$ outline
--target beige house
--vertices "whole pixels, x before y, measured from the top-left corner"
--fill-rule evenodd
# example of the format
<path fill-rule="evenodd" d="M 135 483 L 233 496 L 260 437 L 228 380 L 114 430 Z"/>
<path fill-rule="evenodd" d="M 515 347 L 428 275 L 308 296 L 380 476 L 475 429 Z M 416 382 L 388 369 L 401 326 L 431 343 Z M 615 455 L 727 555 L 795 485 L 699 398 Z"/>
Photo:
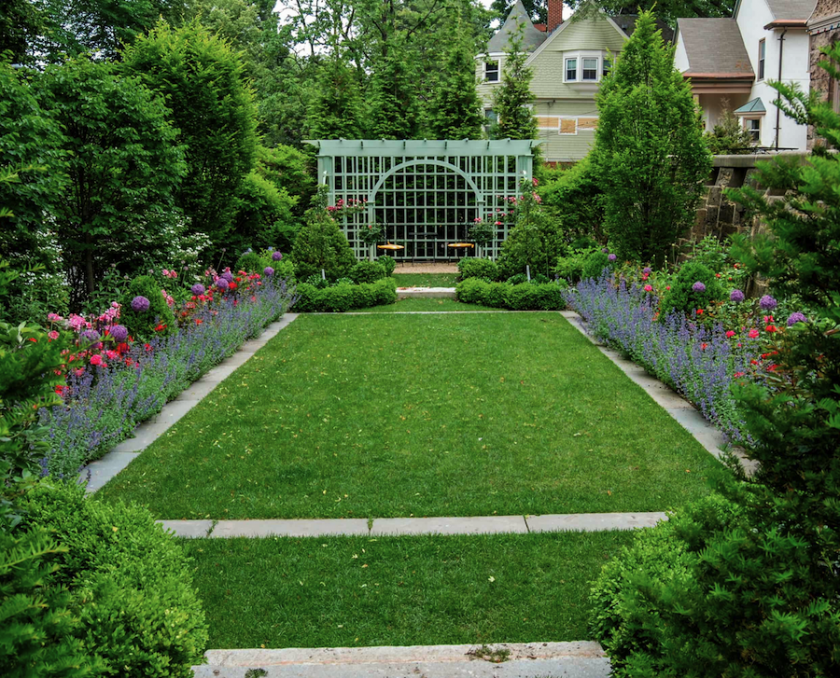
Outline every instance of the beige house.
<path fill-rule="evenodd" d="M 487 53 L 477 56 L 478 91 L 484 102 L 486 116 L 492 121 L 493 92 L 501 83 L 505 49 L 518 24 L 524 24 L 524 47 L 530 55 L 526 63 L 535 72 L 530 89 L 536 98 L 533 104 L 539 127 L 539 136 L 545 159 L 548 163 L 572 163 L 585 157 L 593 143 L 598 117 L 595 96 L 602 78 L 610 68 L 610 56 L 620 53 L 635 24 L 635 16 L 608 17 L 604 13 L 579 21 L 562 21 L 562 0 L 548 0 L 548 24 L 533 25 L 522 3 L 518 0 L 504 24 L 489 41 Z"/>

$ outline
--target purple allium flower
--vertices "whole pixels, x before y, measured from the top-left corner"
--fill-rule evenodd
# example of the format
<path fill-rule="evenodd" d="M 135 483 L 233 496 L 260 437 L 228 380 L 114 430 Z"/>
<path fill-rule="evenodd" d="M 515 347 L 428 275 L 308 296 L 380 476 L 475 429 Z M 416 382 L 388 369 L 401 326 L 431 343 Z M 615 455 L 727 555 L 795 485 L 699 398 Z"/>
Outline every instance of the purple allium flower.
<path fill-rule="evenodd" d="M 612 262 L 616 261 L 617 257 L 616 254 L 609 254 L 608 257 L 608 261 Z"/>
<path fill-rule="evenodd" d="M 647 275 L 650 275 L 652 272 L 652 268 L 650 267 L 646 267 L 643 269 L 643 273 Z"/>
<path fill-rule="evenodd" d="M 706 291 L 706 287 L 704 283 L 697 281 L 692 286 L 692 290 L 696 292 L 701 293 Z"/>
<path fill-rule="evenodd" d="M 223 277 L 219 277 L 215 282 L 217 288 L 221 290 L 225 290 L 229 288 L 229 283 L 227 279 Z"/>
<path fill-rule="evenodd" d="M 765 295 L 761 297 L 759 304 L 762 309 L 766 311 L 771 311 L 777 307 L 778 303 L 771 295 Z"/>
<path fill-rule="evenodd" d="M 793 312 L 789 317 L 787 321 L 787 326 L 792 326 L 799 322 L 808 322 L 807 317 L 803 313 L 799 312 Z"/>
<path fill-rule="evenodd" d="M 93 329 L 89 329 L 82 332 L 80 336 L 84 340 L 86 344 L 94 344 L 100 341 L 100 336 L 99 332 Z"/>
<path fill-rule="evenodd" d="M 111 327 L 110 332 L 111 337 L 120 344 L 126 341 L 128 337 L 128 331 L 126 327 L 118 324 Z"/>
<path fill-rule="evenodd" d="M 230 283 L 234 281 L 234 277 L 230 270 L 226 270 L 226 271 L 222 273 L 220 277 Z"/>
<path fill-rule="evenodd" d="M 135 312 L 139 313 L 143 313 L 149 310 L 150 306 L 150 300 L 143 296 L 136 296 L 131 303 L 131 307 Z"/>
<path fill-rule="evenodd" d="M 737 289 L 733 289 L 730 295 L 730 300 L 737 303 L 743 302 L 745 299 L 745 295 L 741 290 Z"/>
<path fill-rule="evenodd" d="M 265 276 L 273 276 L 275 271 L 271 266 L 265 268 L 263 272 Z"/>
<path fill-rule="evenodd" d="M 278 261 L 282 260 L 283 256 L 281 252 L 277 251 L 272 254 L 272 260 L 274 261 Z"/>
<path fill-rule="evenodd" d="M 196 283 L 191 287 L 191 291 L 193 295 L 197 296 L 201 296 L 205 293 L 206 289 L 204 285 L 200 283 Z"/>

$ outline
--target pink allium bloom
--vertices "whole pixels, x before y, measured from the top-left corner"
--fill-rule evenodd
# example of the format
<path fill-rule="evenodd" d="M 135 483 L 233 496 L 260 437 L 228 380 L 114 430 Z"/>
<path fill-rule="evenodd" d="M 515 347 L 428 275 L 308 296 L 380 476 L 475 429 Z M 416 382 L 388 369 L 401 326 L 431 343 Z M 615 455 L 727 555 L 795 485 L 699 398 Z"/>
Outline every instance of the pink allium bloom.
<path fill-rule="evenodd" d="M 755 339 L 759 337 L 759 331 L 754 328 L 749 331 L 748 336 L 753 339 Z"/>

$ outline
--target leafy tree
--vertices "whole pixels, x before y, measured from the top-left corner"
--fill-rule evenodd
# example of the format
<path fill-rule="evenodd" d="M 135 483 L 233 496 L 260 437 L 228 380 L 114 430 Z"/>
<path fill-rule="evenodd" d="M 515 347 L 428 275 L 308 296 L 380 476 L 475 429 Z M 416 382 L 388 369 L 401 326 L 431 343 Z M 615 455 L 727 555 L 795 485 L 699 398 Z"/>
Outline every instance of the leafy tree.
<path fill-rule="evenodd" d="M 284 189 L 279 189 L 257 170 L 252 170 L 245 178 L 241 185 L 237 200 L 237 209 L 234 221 L 234 227 L 225 242 L 227 250 L 238 254 L 249 248 L 260 250 L 272 247 L 288 252 L 294 240 L 298 224 L 292 211 L 298 200 L 298 196 L 292 196 Z"/>
<path fill-rule="evenodd" d="M 304 280 L 311 275 L 320 275 L 323 268 L 327 277 L 334 280 L 348 275 L 350 270 L 355 263 L 355 258 L 346 238 L 327 209 L 327 186 L 320 185 L 311 205 L 305 216 L 305 224 L 297 234 L 292 252 L 296 276 L 299 280 Z"/>
<path fill-rule="evenodd" d="M 528 265 L 532 276 L 539 274 L 552 276 L 558 259 L 563 254 L 565 247 L 557 223 L 542 207 L 530 181 L 524 181 L 521 190 L 522 194 L 518 200 L 515 212 L 515 223 L 504 242 L 498 266 L 506 278 L 518 273 L 524 273 Z"/>
<path fill-rule="evenodd" d="M 662 264 L 670 247 L 695 219 L 695 209 L 700 197 L 700 186 L 711 170 L 711 157 L 703 139 L 690 85 L 673 66 L 673 48 L 665 43 L 651 12 L 644 12 L 637 21 L 635 30 L 609 75 L 603 80 L 596 98 L 600 117 L 592 155 L 593 164 L 604 193 L 605 226 L 610 242 L 621 258 Z"/>
<path fill-rule="evenodd" d="M 592 13 L 602 11 L 611 16 L 624 15 L 635 15 L 645 11 L 655 10 L 658 16 L 670 25 L 675 27 L 677 18 L 710 17 L 732 17 L 736 0 L 565 0 L 565 4 L 575 11 L 571 21 L 589 17 Z"/>
<path fill-rule="evenodd" d="M 591 239 L 595 242 L 606 242 L 603 230 L 604 213 L 603 202 L 603 192 L 588 156 L 570 168 L 562 171 L 558 178 L 540 183 L 539 191 L 546 209 L 553 218 L 557 219 L 561 231 L 566 241 L 572 243 L 576 241 Z"/>
<path fill-rule="evenodd" d="M 457 28 L 446 55 L 446 61 L 440 76 L 436 81 L 435 88 L 428 110 L 427 117 L 428 137 L 438 139 L 481 139 L 484 121 L 483 107 L 477 93 L 474 60 L 475 52 L 473 41 L 466 38 L 465 34 L 461 29 L 460 15 L 456 23 Z"/>
<path fill-rule="evenodd" d="M 0 9 L 0 55 L 8 52 L 13 63 L 28 63 L 31 59 L 31 49 L 36 40 L 45 31 L 44 18 L 42 12 L 32 0 L 5 0 Z"/>
<path fill-rule="evenodd" d="M 497 116 L 497 121 L 490 133 L 494 138 L 526 140 L 537 138 L 537 123 L 530 105 L 534 100 L 534 96 L 530 90 L 530 84 L 533 77 L 533 70 L 525 65 L 529 54 L 523 49 L 523 38 L 524 26 L 520 24 L 511 37 L 506 48 L 501 85 L 494 90 L 493 109 Z"/>
<path fill-rule="evenodd" d="M 370 105 L 369 138 L 380 139 L 415 139 L 419 133 L 419 105 L 414 71 L 401 44 L 397 42 L 389 45 L 383 45 L 379 57 L 373 61 L 371 79 L 368 94 Z M 474 69 L 468 73 L 473 77 Z"/>
<path fill-rule="evenodd" d="M 361 138 L 364 127 L 364 104 L 359 83 L 354 72 L 349 69 L 340 57 L 332 56 L 320 67 L 309 104 L 308 123 L 311 137 L 315 139 L 336 139 L 340 138 L 355 139 Z"/>
<path fill-rule="evenodd" d="M 139 268 L 143 261 L 167 245 L 164 229 L 176 221 L 175 196 L 185 170 L 183 148 L 177 144 L 177 131 L 167 120 L 163 99 L 147 89 L 139 78 L 120 75 L 112 64 L 80 58 L 48 69 L 42 83 L 42 107 L 50 109 L 64 131 L 63 149 L 67 153 L 69 185 L 60 195 L 55 210 L 55 225 L 68 268 L 73 298 L 77 301 L 92 293 L 102 270 L 112 263 L 119 263 L 124 272 Z"/>
<path fill-rule="evenodd" d="M 314 162 L 311 155 L 290 146 L 279 145 L 273 148 L 258 147 L 257 154 L 257 162 L 255 170 L 278 189 L 298 198 L 292 212 L 297 218 L 302 217 L 307 205 L 309 205 L 316 192 L 317 184 L 314 175 Z"/>
<path fill-rule="evenodd" d="M 244 177 L 253 167 L 257 144 L 255 109 L 251 92 L 243 77 L 243 66 L 239 57 L 226 42 L 210 34 L 206 28 L 194 20 L 175 30 L 161 23 L 149 34 L 141 37 L 124 52 L 124 69 L 126 73 L 139 75 L 148 87 L 164 96 L 171 111 L 169 119 L 181 132 L 181 139 L 186 145 L 187 173 L 180 187 L 178 203 L 188 220 L 188 232 L 206 233 L 218 248 L 233 225 L 236 197 Z"/>

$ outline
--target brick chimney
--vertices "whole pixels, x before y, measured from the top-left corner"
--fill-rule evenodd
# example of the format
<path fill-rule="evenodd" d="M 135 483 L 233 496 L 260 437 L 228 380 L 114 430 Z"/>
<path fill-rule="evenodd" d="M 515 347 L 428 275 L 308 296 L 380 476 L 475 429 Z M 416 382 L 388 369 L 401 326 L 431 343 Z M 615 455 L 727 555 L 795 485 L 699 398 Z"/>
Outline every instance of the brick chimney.
<path fill-rule="evenodd" d="M 547 19 L 546 32 L 549 34 L 562 24 L 563 20 L 563 0 L 547 0 Z"/>

